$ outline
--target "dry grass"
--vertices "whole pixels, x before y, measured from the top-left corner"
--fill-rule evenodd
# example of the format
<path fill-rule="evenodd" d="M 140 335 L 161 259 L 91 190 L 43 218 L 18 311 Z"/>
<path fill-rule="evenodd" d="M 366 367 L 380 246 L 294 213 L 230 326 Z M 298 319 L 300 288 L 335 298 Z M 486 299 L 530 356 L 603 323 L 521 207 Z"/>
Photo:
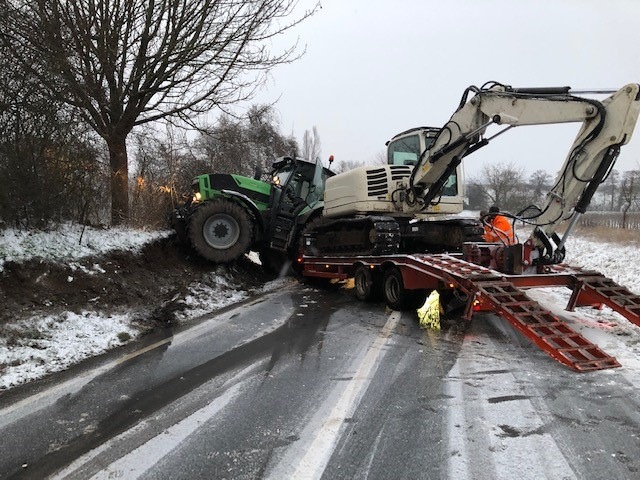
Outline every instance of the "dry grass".
<path fill-rule="evenodd" d="M 624 229 L 599 226 L 589 227 L 577 225 L 573 230 L 570 237 L 578 237 L 593 241 L 608 242 L 623 245 L 631 245 L 640 247 L 640 230 L 634 229 Z M 516 227 L 516 231 L 519 241 L 524 242 L 530 234 L 532 229 L 528 227 Z M 557 233 L 562 237 L 565 225 L 561 225 Z"/>
<path fill-rule="evenodd" d="M 623 229 L 603 227 L 587 227 L 577 226 L 572 233 L 572 235 L 586 238 L 590 240 L 616 243 L 628 245 L 631 244 L 640 244 L 640 230 L 630 229 Z"/>

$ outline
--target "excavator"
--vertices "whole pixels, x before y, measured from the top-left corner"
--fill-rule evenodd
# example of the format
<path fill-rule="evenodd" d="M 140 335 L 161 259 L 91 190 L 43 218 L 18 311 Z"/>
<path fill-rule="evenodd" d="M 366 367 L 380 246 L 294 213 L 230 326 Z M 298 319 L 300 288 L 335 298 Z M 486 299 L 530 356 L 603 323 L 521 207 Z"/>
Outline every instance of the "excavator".
<path fill-rule="evenodd" d="M 639 85 L 629 84 L 616 91 L 603 90 L 579 91 L 566 87 L 516 88 L 496 82 L 490 82 L 480 87 L 470 86 L 464 91 L 458 107 L 447 123 L 440 129 L 420 129 L 424 147 L 416 156 L 401 147 L 398 152 L 392 142 L 388 149 L 389 164 L 375 167 L 362 167 L 327 179 L 324 197 L 324 222 L 309 235 L 307 246 L 314 255 L 359 254 L 368 255 L 431 252 L 435 249 L 466 248 L 465 255 L 477 263 L 509 273 L 543 272 L 546 266 L 561 263 L 565 256 L 565 243 L 577 220 L 587 209 L 592 197 L 613 167 L 623 145 L 630 141 L 640 110 Z M 455 198 L 456 175 L 464 159 L 510 129 L 520 126 L 564 123 L 582 122 L 576 138 L 543 205 L 528 210 L 517 218 L 534 227 L 529 239 L 516 245 L 486 244 L 477 238 L 476 224 L 469 220 L 454 218 L 434 221 L 436 215 L 461 212 L 461 202 L 446 203 L 445 199 Z M 561 238 L 557 229 L 565 221 L 570 221 Z M 601 100 L 586 97 L 593 94 L 609 96 Z M 487 135 L 490 127 L 498 127 L 498 132 Z M 410 131 L 399 136 L 401 141 Z"/>

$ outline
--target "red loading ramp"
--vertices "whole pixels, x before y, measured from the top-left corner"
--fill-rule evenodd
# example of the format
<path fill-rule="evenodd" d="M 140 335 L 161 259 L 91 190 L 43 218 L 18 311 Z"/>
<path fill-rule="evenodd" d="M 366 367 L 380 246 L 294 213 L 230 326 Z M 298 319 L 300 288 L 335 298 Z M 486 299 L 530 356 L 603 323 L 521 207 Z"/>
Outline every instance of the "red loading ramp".
<path fill-rule="evenodd" d="M 508 281 L 492 282 L 481 282 L 476 282 L 477 294 L 481 302 L 489 304 L 493 310 L 515 327 L 519 331 L 550 356 L 561 363 L 575 370 L 580 372 L 619 367 L 620 365 L 615 358 L 608 355 L 595 345 L 578 333 L 574 331 L 565 323 Z"/>
<path fill-rule="evenodd" d="M 539 286 L 567 286 L 578 281 L 578 276 L 584 272 L 568 267 L 563 273 L 557 272 L 550 275 L 535 275 L 527 277 L 503 275 L 493 270 L 447 255 L 413 255 L 406 266 L 426 274 L 431 275 L 455 284 L 460 288 L 475 295 L 470 295 L 470 302 L 480 301 L 483 310 L 491 310 L 500 315 L 551 357 L 563 364 L 579 372 L 619 367 L 620 365 L 615 358 L 608 355 L 597 346 L 572 329 L 558 317 L 529 297 L 510 280 L 516 281 L 524 287 Z M 576 296 L 576 300 L 585 301 L 597 298 L 600 303 L 609 303 L 611 290 L 606 290 L 593 275 L 581 277 L 581 294 Z M 638 302 L 633 304 L 640 309 L 640 296 L 636 296 Z M 471 303 L 466 311 L 471 315 Z M 587 299 L 586 292 L 593 296 Z M 631 304 L 628 298 L 624 303 Z M 633 295 L 624 289 L 628 295 Z"/>
<path fill-rule="evenodd" d="M 617 284 L 612 280 L 596 272 L 585 272 L 572 275 L 575 280 L 573 293 L 569 302 L 567 309 L 571 311 L 577 306 L 604 304 L 623 316 L 628 320 L 638 326 L 640 326 L 640 296 L 631 292 L 626 288 Z"/>

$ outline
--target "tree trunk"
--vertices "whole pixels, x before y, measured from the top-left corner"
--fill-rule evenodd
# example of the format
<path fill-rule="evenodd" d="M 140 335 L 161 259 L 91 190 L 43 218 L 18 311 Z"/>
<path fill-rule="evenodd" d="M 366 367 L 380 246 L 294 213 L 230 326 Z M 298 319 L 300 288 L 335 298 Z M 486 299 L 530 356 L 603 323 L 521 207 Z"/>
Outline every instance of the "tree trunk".
<path fill-rule="evenodd" d="M 627 213 L 631 205 L 629 201 L 629 203 L 623 207 L 622 212 L 622 229 L 627 229 Z"/>
<path fill-rule="evenodd" d="M 128 161 L 126 145 L 126 136 L 114 136 L 107 141 L 109 150 L 111 177 L 111 225 L 119 225 L 125 222 L 129 219 L 129 202 L 128 179 Z"/>

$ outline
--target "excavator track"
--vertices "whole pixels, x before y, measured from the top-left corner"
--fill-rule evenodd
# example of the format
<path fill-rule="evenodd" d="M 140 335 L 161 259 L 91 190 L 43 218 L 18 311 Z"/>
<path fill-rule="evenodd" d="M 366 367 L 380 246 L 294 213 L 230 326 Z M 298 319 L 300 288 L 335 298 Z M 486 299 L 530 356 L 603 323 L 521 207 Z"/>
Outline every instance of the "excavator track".
<path fill-rule="evenodd" d="M 306 248 L 317 255 L 388 255 L 398 253 L 400 246 L 400 232 L 398 223 L 391 217 L 375 216 L 358 218 L 329 220 L 322 223 L 307 233 L 310 240 Z"/>
<path fill-rule="evenodd" d="M 428 220 L 400 223 L 392 217 L 380 216 L 368 216 L 368 217 L 326 220 L 306 233 L 312 238 L 311 247 L 313 255 L 390 255 L 401 253 L 432 253 L 453 252 L 461 250 L 463 243 L 470 241 L 482 241 L 483 228 L 478 221 L 471 219 L 456 219 L 432 221 Z"/>
<path fill-rule="evenodd" d="M 469 218 L 454 218 L 441 220 L 422 220 L 401 224 L 401 253 L 432 253 L 455 252 L 461 251 L 464 242 L 483 242 L 484 229 L 480 221 Z"/>

